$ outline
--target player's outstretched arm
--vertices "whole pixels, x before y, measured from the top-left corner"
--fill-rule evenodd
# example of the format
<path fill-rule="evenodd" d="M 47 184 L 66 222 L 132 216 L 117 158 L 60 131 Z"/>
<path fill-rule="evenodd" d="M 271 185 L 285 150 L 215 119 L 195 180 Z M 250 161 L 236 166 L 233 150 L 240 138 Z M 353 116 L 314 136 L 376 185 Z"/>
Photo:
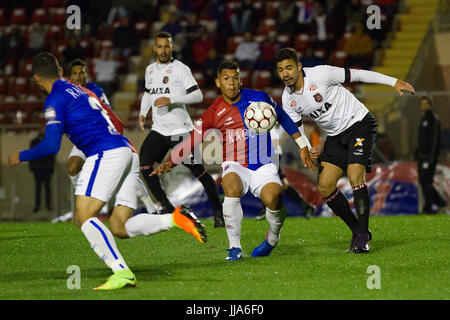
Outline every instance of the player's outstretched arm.
<path fill-rule="evenodd" d="M 354 69 L 345 69 L 345 81 L 369 83 L 380 84 L 391 86 L 401 95 L 403 95 L 403 91 L 412 92 L 410 93 L 415 94 L 415 90 L 412 85 L 406 82 L 374 71 Z"/>
<path fill-rule="evenodd" d="M 50 155 L 58 153 L 61 144 L 62 136 L 62 132 L 58 131 L 57 127 L 51 126 L 47 126 L 47 127 L 44 139 L 42 142 L 33 148 L 25 150 L 18 152 L 14 152 L 8 155 L 8 166 L 15 166 L 21 162 L 28 161 L 44 157 Z"/>
<path fill-rule="evenodd" d="M 407 91 L 412 93 L 413 95 L 415 94 L 415 90 L 413 86 L 407 82 L 401 80 L 397 80 L 395 84 L 394 83 L 394 88 L 399 94 L 401 96 L 403 95 L 403 91 Z"/>

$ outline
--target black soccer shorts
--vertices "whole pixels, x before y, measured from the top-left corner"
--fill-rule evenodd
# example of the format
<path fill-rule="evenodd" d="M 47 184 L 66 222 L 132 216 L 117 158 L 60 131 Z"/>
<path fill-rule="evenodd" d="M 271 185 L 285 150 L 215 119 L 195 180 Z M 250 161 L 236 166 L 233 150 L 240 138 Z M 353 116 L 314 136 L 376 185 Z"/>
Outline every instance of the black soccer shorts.
<path fill-rule="evenodd" d="M 362 120 L 354 124 L 343 132 L 335 136 L 328 136 L 325 141 L 323 150 L 319 158 L 319 162 L 324 161 L 336 165 L 346 172 L 348 165 L 356 163 L 364 165 L 366 169 L 366 172 L 371 172 L 373 159 L 372 160 L 373 150 L 375 145 L 377 130 L 377 122 L 374 116 L 369 112 Z"/>
<path fill-rule="evenodd" d="M 160 163 L 164 158 L 169 150 L 172 149 L 179 143 L 183 140 L 183 138 L 190 135 L 190 132 L 183 134 L 170 136 L 166 136 L 152 130 L 148 135 L 144 141 L 141 147 L 139 156 L 140 160 L 140 164 L 141 168 L 153 166 L 155 162 Z M 192 167 L 196 168 L 194 175 L 199 171 L 203 172 L 204 170 L 202 163 L 195 164 L 193 155 L 191 154 L 189 159 L 188 159 L 183 163 L 192 171 Z M 197 149 L 196 152 L 200 152 Z"/>

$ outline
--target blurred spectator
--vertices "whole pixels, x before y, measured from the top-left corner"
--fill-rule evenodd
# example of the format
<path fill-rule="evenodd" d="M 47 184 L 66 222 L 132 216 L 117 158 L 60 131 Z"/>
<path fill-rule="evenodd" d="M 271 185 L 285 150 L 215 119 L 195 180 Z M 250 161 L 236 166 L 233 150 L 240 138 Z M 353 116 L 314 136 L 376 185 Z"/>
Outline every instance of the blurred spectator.
<path fill-rule="evenodd" d="M 9 32 L 7 32 L 5 43 L 6 43 L 6 58 L 14 58 L 21 57 L 24 48 L 24 44 L 21 30 L 19 25 L 13 24 L 6 28 L 10 28 Z"/>
<path fill-rule="evenodd" d="M 236 47 L 235 57 L 241 69 L 246 70 L 253 70 L 257 61 L 259 57 L 260 52 L 259 48 L 259 44 L 253 40 L 252 34 L 249 32 L 245 32 L 243 41 Z"/>
<path fill-rule="evenodd" d="M 184 36 L 180 32 L 173 40 L 173 49 L 174 47 L 173 56 L 174 58 L 184 62 L 189 65 L 193 64 L 192 63 L 192 52 L 191 52 L 187 54 L 186 45 L 186 40 Z M 191 59 L 188 64 L 186 60 L 185 56 L 189 56 Z"/>
<path fill-rule="evenodd" d="M 293 33 L 293 30 L 292 26 L 294 25 L 296 18 L 298 14 L 298 9 L 297 5 L 295 1 L 286 0 L 282 0 L 278 6 L 276 19 L 277 23 L 277 29 L 278 33 Z"/>
<path fill-rule="evenodd" d="M 350 2 L 347 6 L 346 11 L 346 22 L 347 26 L 346 29 L 351 31 L 354 27 L 356 25 L 363 22 L 364 16 L 365 16 L 365 12 L 363 7 L 360 2 L 362 1 L 360 0 L 350 0 Z"/>
<path fill-rule="evenodd" d="M 339 16 L 333 17 L 326 14 L 324 6 L 320 3 L 316 3 L 316 14 L 314 19 L 310 25 L 309 32 L 311 35 L 310 39 L 313 41 L 313 46 L 314 50 L 321 49 L 325 51 L 325 60 L 335 43 L 336 39 L 343 33 L 345 26 L 345 21 Z"/>
<path fill-rule="evenodd" d="M 27 48 L 28 50 L 27 55 L 29 56 L 33 56 L 40 52 L 44 50 L 45 46 L 45 40 L 46 30 L 45 26 L 39 23 L 35 23 L 30 26 L 30 31 L 29 29 Z"/>
<path fill-rule="evenodd" d="M 329 38 L 329 31 L 327 27 L 327 17 L 326 13 L 322 4 L 317 3 L 316 8 L 316 14 L 313 20 L 310 25 L 310 29 L 309 30 L 311 35 L 311 39 L 316 42 L 316 46 L 322 48 L 328 48 Z"/>
<path fill-rule="evenodd" d="M 367 69 L 371 67 L 372 63 L 372 52 L 373 48 L 372 39 L 368 35 L 364 33 L 363 29 L 363 25 L 361 23 L 356 25 L 354 29 L 354 33 L 345 41 L 344 50 L 347 54 L 346 64 L 348 68 L 349 67 L 358 66 L 363 69 Z"/>
<path fill-rule="evenodd" d="M 220 61 L 220 58 L 218 57 L 216 49 L 213 47 L 214 48 L 210 48 L 208 53 L 208 57 L 204 62 L 202 68 L 205 78 L 206 87 L 212 87 L 214 83 L 214 79 L 216 78 L 216 73 L 218 65 Z"/>
<path fill-rule="evenodd" d="M 84 59 L 83 48 L 81 47 L 79 39 L 75 37 L 71 37 L 69 40 L 68 46 L 64 49 L 62 53 L 63 59 L 63 66 L 65 73 L 68 71 L 67 68 L 71 61 L 78 58 L 80 59 Z"/>
<path fill-rule="evenodd" d="M 196 68 L 200 68 L 208 57 L 209 53 L 209 49 L 214 48 L 214 43 L 205 29 L 201 35 L 201 37 L 194 42 L 193 47 L 193 51 L 194 63 Z"/>
<path fill-rule="evenodd" d="M 314 0 L 308 0 L 300 2 L 298 11 L 296 19 L 295 30 L 296 33 L 304 33 L 308 31 L 309 27 L 309 25 L 314 18 L 316 14 L 315 9 L 315 5 Z"/>
<path fill-rule="evenodd" d="M 112 58 L 111 50 L 105 49 L 102 53 L 100 58 L 94 60 L 94 70 L 96 77 L 96 81 L 99 86 L 103 88 L 107 97 L 112 97 L 113 90 L 115 91 L 117 75 L 117 71 L 120 66 L 120 62 L 117 61 Z"/>
<path fill-rule="evenodd" d="M 45 197 L 46 207 L 48 211 L 52 211 L 51 202 L 51 187 L 50 185 L 51 177 L 54 171 L 55 158 L 54 154 L 41 158 L 29 161 L 29 167 L 33 174 L 35 182 L 35 202 L 34 206 L 33 213 L 37 213 L 40 209 L 41 196 L 42 184 L 44 184 L 45 192 Z M 38 135 L 32 140 L 30 144 L 30 148 L 34 147 L 41 143 L 44 139 L 45 135 L 45 130 L 43 127 Z"/>
<path fill-rule="evenodd" d="M 95 36 L 97 33 L 98 27 L 108 19 L 108 10 L 105 10 L 105 8 L 109 8 L 110 0 L 98 0 L 94 1 L 89 1 L 89 10 L 87 14 L 87 24 L 89 24 L 91 35 Z"/>
<path fill-rule="evenodd" d="M 180 33 L 184 30 L 178 21 L 177 14 L 176 12 L 171 12 L 169 16 L 169 19 L 167 23 L 162 27 L 160 31 L 162 31 L 167 32 L 171 34 L 173 38 L 179 33 Z"/>
<path fill-rule="evenodd" d="M 115 29 L 113 35 L 113 40 L 114 50 L 113 55 L 116 56 L 129 57 L 137 44 L 137 38 L 135 29 L 130 25 L 130 21 L 128 16 L 123 16 L 120 20 L 120 26 Z"/>
<path fill-rule="evenodd" d="M 128 13 L 126 9 L 122 4 L 123 1 L 119 0 L 113 0 L 108 14 L 107 23 L 110 27 L 113 25 L 115 21 L 119 20 L 123 17 L 128 16 Z"/>
<path fill-rule="evenodd" d="M 254 17 L 254 9 L 253 5 L 252 0 L 241 0 L 241 6 L 235 9 L 231 15 L 230 19 L 232 30 L 234 34 L 242 34 L 248 31 L 250 31 L 251 27 L 251 22 Z"/>
<path fill-rule="evenodd" d="M 440 151 L 440 141 L 441 129 L 439 117 L 434 112 L 432 107 L 431 100 L 426 95 L 421 98 L 421 103 L 420 107 L 422 112 L 422 116 L 418 132 L 418 144 L 416 152 L 416 158 L 418 162 L 418 177 L 422 192 L 425 199 L 425 203 L 422 212 L 427 213 L 437 213 L 437 207 L 446 207 L 446 202 L 440 195 L 433 185 L 435 171 Z"/>
<path fill-rule="evenodd" d="M 0 28 L 0 69 L 1 71 L 4 67 L 6 59 L 6 50 L 8 49 L 8 45 L 7 40 L 8 40 L 6 36 L 3 28 Z M 0 75 L 2 73 L 4 73 L 0 71 Z"/>
<path fill-rule="evenodd" d="M 274 31 L 270 31 L 267 39 L 261 43 L 260 48 L 261 46 L 261 53 L 258 65 L 258 69 L 270 70 L 275 71 L 274 60 L 276 52 L 280 49 L 280 45 L 277 40 L 277 33 Z"/>
<path fill-rule="evenodd" d="M 210 17 L 213 19 L 218 22 L 217 23 L 217 30 L 220 30 L 222 35 L 223 34 L 226 38 L 230 33 L 230 26 L 229 22 L 227 18 L 227 10 L 226 1 L 224 0 L 212 0 L 209 5 L 208 9 Z M 221 48 L 216 48 L 222 52 Z"/>
<path fill-rule="evenodd" d="M 315 66 L 324 64 L 324 62 L 323 58 L 317 56 L 314 52 L 313 48 L 311 47 L 307 47 L 301 59 L 302 66 L 305 67 L 313 67 Z"/>
<path fill-rule="evenodd" d="M 204 26 L 198 23 L 198 17 L 197 13 L 192 12 L 188 14 L 187 20 L 187 24 L 184 29 L 183 33 L 178 34 L 184 38 L 184 43 L 182 53 L 183 58 L 183 62 L 187 64 L 187 65 L 191 65 L 194 61 L 194 56 L 193 54 L 194 50 L 193 45 L 196 40 L 199 39 L 202 34 L 205 30 Z M 203 54 L 208 55 L 208 51 Z M 177 39 L 176 35 L 173 39 Z"/>
<path fill-rule="evenodd" d="M 329 16 L 339 16 L 341 20 L 342 19 L 345 19 L 345 11 L 347 3 L 347 1 L 337 0 L 326 0 L 326 5 L 325 3 L 326 10 L 326 14 Z"/>

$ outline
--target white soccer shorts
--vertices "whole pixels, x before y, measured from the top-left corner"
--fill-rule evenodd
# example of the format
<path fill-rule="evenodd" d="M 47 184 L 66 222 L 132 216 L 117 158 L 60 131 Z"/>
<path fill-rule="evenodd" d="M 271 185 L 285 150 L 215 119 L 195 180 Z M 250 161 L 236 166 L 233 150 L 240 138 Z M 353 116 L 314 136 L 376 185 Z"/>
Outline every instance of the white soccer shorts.
<path fill-rule="evenodd" d="M 75 146 L 74 145 L 69 155 L 69 159 L 74 156 L 82 158 L 84 160 L 86 160 L 86 157 L 84 153 Z"/>
<path fill-rule="evenodd" d="M 105 151 L 87 158 L 82 169 L 76 186 L 75 195 L 83 195 L 98 199 L 102 201 L 107 202 L 111 199 L 115 198 L 115 206 L 122 205 L 133 209 L 137 208 L 136 186 L 139 175 L 139 159 L 137 154 L 127 147 L 123 147 Z"/>
<path fill-rule="evenodd" d="M 243 192 L 241 196 L 245 195 L 249 191 L 255 196 L 259 198 L 262 188 L 267 184 L 273 182 L 282 185 L 282 183 L 278 174 L 278 169 L 276 165 L 272 163 L 266 164 L 254 171 L 247 168 L 236 162 L 232 161 L 225 161 L 222 165 L 222 177 L 231 172 L 233 172 L 238 175 L 241 179 L 243 186 Z"/>

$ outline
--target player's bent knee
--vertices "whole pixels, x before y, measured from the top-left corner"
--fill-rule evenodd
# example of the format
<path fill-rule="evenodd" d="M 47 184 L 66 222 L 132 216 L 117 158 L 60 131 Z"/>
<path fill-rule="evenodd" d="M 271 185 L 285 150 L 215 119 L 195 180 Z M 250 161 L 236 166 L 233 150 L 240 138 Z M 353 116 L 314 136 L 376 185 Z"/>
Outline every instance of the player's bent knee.
<path fill-rule="evenodd" d="M 242 183 L 239 176 L 237 174 L 233 173 L 227 173 L 229 174 L 225 175 L 222 181 L 222 187 L 226 196 L 229 197 L 240 198 L 243 190 Z"/>
<path fill-rule="evenodd" d="M 70 176 L 76 176 L 81 170 L 84 162 L 81 158 L 77 157 L 71 157 L 68 162 L 68 172 Z"/>
<path fill-rule="evenodd" d="M 129 236 L 125 229 L 125 227 L 124 225 L 110 224 L 110 230 L 113 235 L 121 239 L 129 238 Z"/>
<path fill-rule="evenodd" d="M 330 183 L 326 183 L 319 181 L 317 188 L 318 187 L 319 194 L 320 194 L 322 198 L 325 198 L 329 196 L 336 188 L 336 184 Z"/>
<path fill-rule="evenodd" d="M 364 183 L 365 183 L 365 167 L 361 165 L 349 165 L 348 171 L 347 173 L 350 185 L 353 187 L 358 186 Z"/>

